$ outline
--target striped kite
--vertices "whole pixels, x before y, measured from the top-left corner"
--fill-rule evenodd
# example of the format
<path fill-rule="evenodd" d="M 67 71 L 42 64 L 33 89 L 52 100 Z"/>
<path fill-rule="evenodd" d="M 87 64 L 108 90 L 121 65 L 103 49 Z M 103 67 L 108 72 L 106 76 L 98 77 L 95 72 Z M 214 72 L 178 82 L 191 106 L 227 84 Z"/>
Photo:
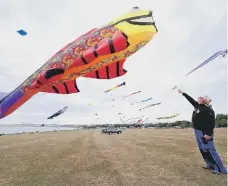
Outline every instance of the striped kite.
<path fill-rule="evenodd" d="M 149 99 L 145 99 L 137 102 L 136 103 L 146 102 L 150 100 L 152 100 L 152 98 L 147 98 Z M 133 103 L 130 104 L 133 105 Z"/>
<path fill-rule="evenodd" d="M 179 115 L 180 114 L 175 114 L 177 115 L 173 115 L 165 117 L 159 117 L 157 118 L 158 120 L 163 119 L 170 119 L 175 117 Z"/>
<path fill-rule="evenodd" d="M 217 52 L 209 58 L 207 59 L 202 63 L 194 69 L 187 74 L 186 76 L 187 76 L 196 70 L 200 68 L 205 65 L 219 56 L 225 57 L 227 54 L 228 53 L 227 49 L 222 51 Z"/>
<path fill-rule="evenodd" d="M 104 92 L 106 93 L 116 89 L 125 85 L 126 85 L 126 82 L 124 82 L 112 88 L 105 91 Z"/>
<path fill-rule="evenodd" d="M 136 92 L 135 92 L 123 97 L 124 98 L 137 94 L 141 92 L 142 91 L 138 91 Z"/>
<path fill-rule="evenodd" d="M 152 104 L 138 110 L 142 111 L 140 110 L 144 109 L 154 106 L 162 104 L 160 102 L 158 103 Z"/>

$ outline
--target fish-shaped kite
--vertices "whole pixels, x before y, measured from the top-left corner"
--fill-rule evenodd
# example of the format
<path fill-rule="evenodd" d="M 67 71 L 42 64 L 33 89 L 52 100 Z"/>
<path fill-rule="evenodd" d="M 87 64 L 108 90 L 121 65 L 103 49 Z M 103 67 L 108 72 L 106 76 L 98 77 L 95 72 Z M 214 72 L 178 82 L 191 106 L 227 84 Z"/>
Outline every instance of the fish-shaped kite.
<path fill-rule="evenodd" d="M 40 92 L 44 93 L 65 94 L 71 94 L 80 92 L 76 83 L 76 79 L 80 77 L 99 79 L 113 79 L 125 75 L 127 71 L 123 67 L 126 59 L 146 45 L 154 36 L 158 32 L 152 15 L 152 11 L 148 10 L 135 9 L 119 17 L 100 28 L 94 28 L 74 41 L 73 41 L 60 50 L 39 69 L 29 77 L 19 86 L 0 101 L 0 119 L 5 117 L 13 112 L 27 101 L 33 96 Z"/>
<path fill-rule="evenodd" d="M 67 106 L 62 109 L 58 111 L 46 119 L 53 119 L 55 117 L 60 116 L 58 115 L 62 114 L 67 110 L 68 106 Z"/>
<path fill-rule="evenodd" d="M 200 68 L 205 65 L 219 56 L 225 57 L 227 55 L 228 51 L 227 49 L 225 50 L 216 52 L 216 53 L 207 59 L 202 63 L 191 71 L 185 76 L 187 76 L 196 70 Z"/>
<path fill-rule="evenodd" d="M 104 92 L 106 93 L 118 88 L 123 86 L 126 85 L 126 82 L 124 82 L 112 88 L 105 91 Z"/>

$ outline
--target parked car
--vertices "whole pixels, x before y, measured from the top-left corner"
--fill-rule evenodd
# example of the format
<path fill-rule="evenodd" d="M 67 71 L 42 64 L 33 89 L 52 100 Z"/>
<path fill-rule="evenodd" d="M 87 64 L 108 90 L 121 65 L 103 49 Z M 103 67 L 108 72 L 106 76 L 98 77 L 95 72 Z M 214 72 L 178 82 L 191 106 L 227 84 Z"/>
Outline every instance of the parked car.
<path fill-rule="evenodd" d="M 102 133 L 106 134 L 110 134 L 109 135 L 114 133 L 121 134 L 122 132 L 122 130 L 118 128 L 112 127 L 108 127 L 104 129 L 102 129 Z"/>

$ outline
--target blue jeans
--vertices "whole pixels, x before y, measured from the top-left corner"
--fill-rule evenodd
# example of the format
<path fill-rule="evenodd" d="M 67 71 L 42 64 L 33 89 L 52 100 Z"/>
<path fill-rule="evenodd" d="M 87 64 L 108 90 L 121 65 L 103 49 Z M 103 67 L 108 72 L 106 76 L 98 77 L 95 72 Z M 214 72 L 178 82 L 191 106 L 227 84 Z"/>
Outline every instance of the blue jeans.
<path fill-rule="evenodd" d="M 213 137 L 211 140 L 207 141 L 206 141 L 202 138 L 204 135 L 202 131 L 200 130 L 194 129 L 195 131 L 196 138 L 198 145 L 200 151 L 207 166 L 209 167 L 213 167 L 216 172 L 221 172 L 219 173 L 227 174 L 227 171 L 223 164 L 219 155 L 216 151 L 213 140 Z"/>

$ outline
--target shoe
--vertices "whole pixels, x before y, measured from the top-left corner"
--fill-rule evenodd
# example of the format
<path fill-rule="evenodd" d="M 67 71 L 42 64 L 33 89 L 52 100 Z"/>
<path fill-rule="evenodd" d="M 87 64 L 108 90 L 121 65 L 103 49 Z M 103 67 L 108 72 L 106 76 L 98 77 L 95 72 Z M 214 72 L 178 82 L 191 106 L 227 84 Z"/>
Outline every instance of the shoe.
<path fill-rule="evenodd" d="M 204 168 L 202 169 L 210 170 L 214 170 L 214 167 L 212 166 L 205 166 L 201 168 Z"/>
<path fill-rule="evenodd" d="M 214 170 L 210 173 L 217 175 L 221 175 L 223 173 L 219 172 L 218 172 Z"/>

